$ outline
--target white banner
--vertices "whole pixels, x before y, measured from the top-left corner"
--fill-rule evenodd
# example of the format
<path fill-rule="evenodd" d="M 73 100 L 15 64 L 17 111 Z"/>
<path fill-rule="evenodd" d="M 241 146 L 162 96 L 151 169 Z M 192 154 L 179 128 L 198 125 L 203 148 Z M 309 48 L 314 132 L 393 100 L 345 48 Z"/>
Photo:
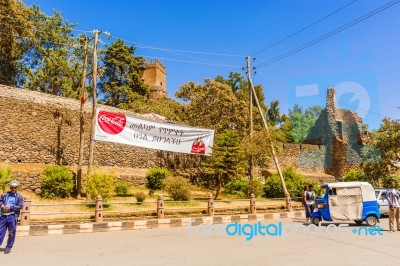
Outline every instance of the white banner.
<path fill-rule="evenodd" d="M 120 143 L 148 148 L 184 153 L 195 154 L 211 155 L 214 136 L 214 130 L 189 127 L 174 124 L 157 122 L 130 117 L 123 114 L 97 109 L 96 121 L 95 140 Z"/>

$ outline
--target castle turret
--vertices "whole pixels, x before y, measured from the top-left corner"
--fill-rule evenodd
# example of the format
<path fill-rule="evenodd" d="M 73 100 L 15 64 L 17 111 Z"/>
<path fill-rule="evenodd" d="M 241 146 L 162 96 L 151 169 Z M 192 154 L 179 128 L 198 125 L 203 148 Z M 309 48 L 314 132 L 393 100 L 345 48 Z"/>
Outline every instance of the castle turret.
<path fill-rule="evenodd" d="M 162 63 L 157 60 L 155 60 L 148 63 L 145 60 L 141 74 L 141 78 L 146 84 L 150 86 L 150 99 L 157 99 L 167 97 L 166 82 L 166 72 L 165 67 Z"/>

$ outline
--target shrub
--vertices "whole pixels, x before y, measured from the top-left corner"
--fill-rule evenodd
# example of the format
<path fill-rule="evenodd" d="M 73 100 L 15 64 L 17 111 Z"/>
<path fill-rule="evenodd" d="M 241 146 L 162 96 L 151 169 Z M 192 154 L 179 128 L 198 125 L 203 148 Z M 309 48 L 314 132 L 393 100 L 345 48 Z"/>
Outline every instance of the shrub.
<path fill-rule="evenodd" d="M 358 181 L 368 181 L 368 179 L 364 173 L 358 170 L 354 169 L 350 169 L 344 176 L 344 180 L 345 182 Z"/>
<path fill-rule="evenodd" d="M 11 175 L 11 168 L 8 166 L 3 166 L 5 167 L 0 167 L 0 187 L 2 191 L 4 191 L 6 190 L 6 186 L 11 182 L 13 178 L 9 175 Z"/>
<path fill-rule="evenodd" d="M 253 180 L 248 180 L 248 182 L 245 188 L 244 187 L 243 196 L 246 196 L 244 197 L 249 198 L 252 193 L 257 197 L 262 196 L 263 194 L 263 184 L 259 179 L 255 178 L 251 179 Z"/>
<path fill-rule="evenodd" d="M 168 177 L 164 180 L 164 189 L 174 201 L 185 201 L 190 200 L 191 196 L 191 186 L 188 181 L 183 177 L 179 176 L 175 177 L 172 176 Z"/>
<path fill-rule="evenodd" d="M 308 179 L 302 175 L 296 172 L 293 167 L 286 167 L 282 172 L 288 192 L 291 197 L 300 197 L 304 192 L 304 186 L 309 185 L 313 185 L 316 195 L 318 195 L 320 191 L 319 185 L 314 181 Z M 280 178 L 278 174 L 274 174 L 267 178 L 264 187 L 264 193 L 266 197 L 276 198 L 280 198 L 284 197 L 284 194 Z"/>
<path fill-rule="evenodd" d="M 171 176 L 171 173 L 168 169 L 160 167 L 154 167 L 149 169 L 147 174 L 146 177 L 148 183 L 147 185 L 149 189 L 153 190 L 162 189 L 163 185 L 163 180 L 170 176 Z"/>
<path fill-rule="evenodd" d="M 234 194 L 239 195 L 246 198 L 250 197 L 251 193 L 255 193 L 255 196 L 261 196 L 263 193 L 263 185 L 261 181 L 259 179 L 255 178 L 251 180 L 245 177 L 238 177 L 233 179 L 227 183 L 224 189 L 224 192 L 230 194 Z"/>
<path fill-rule="evenodd" d="M 144 192 L 140 191 L 136 193 L 135 192 L 135 196 L 138 203 L 142 203 L 146 198 L 146 194 Z"/>
<path fill-rule="evenodd" d="M 115 186 L 115 191 L 117 196 L 128 196 L 129 194 L 130 185 L 125 183 L 117 183 Z"/>
<path fill-rule="evenodd" d="M 270 176 L 269 176 L 266 181 L 264 185 L 264 193 L 266 197 L 275 198 L 284 197 L 284 193 L 282 187 L 282 186 L 279 175 L 275 174 L 274 174 Z"/>
<path fill-rule="evenodd" d="M 111 174 L 102 172 L 98 172 L 89 176 L 87 180 L 86 192 L 92 200 L 95 200 L 98 195 L 102 196 L 103 200 L 107 201 L 115 195 L 115 176 Z"/>
<path fill-rule="evenodd" d="M 224 188 L 224 192 L 230 194 L 242 194 L 242 193 L 248 185 L 249 180 L 245 177 L 235 177 L 226 184 Z"/>
<path fill-rule="evenodd" d="M 73 175 L 71 171 L 66 167 L 55 165 L 53 166 L 49 166 L 45 168 L 44 173 L 44 177 L 42 181 L 41 187 L 41 191 L 40 196 L 44 198 L 49 198 L 53 199 L 58 198 L 65 198 L 69 197 L 74 187 L 73 179 Z"/>

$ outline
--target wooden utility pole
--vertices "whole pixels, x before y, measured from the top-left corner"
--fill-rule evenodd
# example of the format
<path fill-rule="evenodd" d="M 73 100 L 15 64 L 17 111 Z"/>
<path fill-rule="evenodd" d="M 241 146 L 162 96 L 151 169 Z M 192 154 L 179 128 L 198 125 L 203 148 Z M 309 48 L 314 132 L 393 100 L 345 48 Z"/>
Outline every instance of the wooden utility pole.
<path fill-rule="evenodd" d="M 87 99 L 85 91 L 86 72 L 87 62 L 87 52 L 88 40 L 87 36 L 85 36 L 84 43 L 84 60 L 82 70 L 82 75 L 80 95 L 80 102 L 81 100 L 80 109 L 80 133 L 79 156 L 78 161 L 77 178 L 76 182 L 77 196 L 78 198 L 81 197 L 82 179 L 82 167 L 83 163 L 84 143 L 85 138 L 84 121 L 84 105 Z"/>
<path fill-rule="evenodd" d="M 88 169 L 87 174 L 90 175 L 92 170 L 93 161 L 93 157 L 95 141 L 94 139 L 96 123 L 97 98 L 97 63 L 98 65 L 97 58 L 97 54 L 98 36 L 99 32 L 98 30 L 94 30 L 93 32 L 94 36 L 93 53 L 92 86 L 93 110 L 92 111 L 92 124 L 90 141 L 89 154 Z"/>
<path fill-rule="evenodd" d="M 250 65 L 250 57 L 246 57 L 247 65 L 248 86 L 249 92 L 249 105 L 250 131 L 250 139 L 252 139 L 253 133 L 253 101 L 252 90 L 250 84 L 250 70 L 251 72 Z M 254 159 L 253 155 L 250 155 L 249 162 L 249 173 L 250 179 L 253 179 L 253 175 Z"/>
<path fill-rule="evenodd" d="M 286 200 L 286 207 L 288 211 L 292 211 L 291 199 L 286 187 L 285 181 L 278 161 L 271 137 L 270 136 L 269 130 L 264 113 L 262 111 L 258 98 L 252 82 L 251 75 L 250 71 L 249 71 L 247 71 L 248 81 L 249 79 L 249 84 L 253 93 L 254 98 L 263 121 L 263 123 L 265 127 L 268 139 L 269 139 L 271 152 L 275 163 L 275 165 L 279 174 Z M 250 69 L 250 57 L 246 57 L 248 68 L 248 70 Z"/>

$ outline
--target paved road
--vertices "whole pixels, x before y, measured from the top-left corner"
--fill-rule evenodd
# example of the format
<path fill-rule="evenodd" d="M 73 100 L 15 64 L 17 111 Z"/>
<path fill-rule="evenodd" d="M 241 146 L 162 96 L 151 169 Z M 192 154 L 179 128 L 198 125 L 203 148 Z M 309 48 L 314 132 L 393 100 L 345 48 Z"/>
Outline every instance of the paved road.
<path fill-rule="evenodd" d="M 306 235 L 302 229 L 295 235 L 284 237 L 263 236 L 257 235 L 251 241 L 246 241 L 244 236 L 234 236 L 222 235 L 206 236 L 203 232 L 211 233 L 210 229 L 189 227 L 177 228 L 167 228 L 82 234 L 25 237 L 18 237 L 12 253 L 6 255 L 0 252 L 0 259 L 1 265 L 14 265 L 18 266 L 29 265 L 46 265 L 67 266 L 94 265 L 98 266 L 107 265 L 191 265 L 297 265 L 398 265 L 400 261 L 400 232 L 390 233 L 384 230 L 381 235 L 365 236 L 365 230 L 361 228 L 361 236 L 349 232 L 354 229 L 359 231 L 361 227 L 351 226 L 346 229 L 347 236 L 323 236 L 318 234 L 313 236 Z M 289 219 L 273 220 L 267 222 L 278 226 L 280 221 L 286 227 L 285 232 L 290 232 L 290 226 L 294 226 L 296 221 Z M 388 219 L 381 219 L 381 227 L 386 228 Z M 332 235 L 336 230 L 332 225 L 330 229 Z M 268 232 L 273 233 L 273 227 L 269 227 Z M 216 226 L 212 232 L 218 232 Z"/>

